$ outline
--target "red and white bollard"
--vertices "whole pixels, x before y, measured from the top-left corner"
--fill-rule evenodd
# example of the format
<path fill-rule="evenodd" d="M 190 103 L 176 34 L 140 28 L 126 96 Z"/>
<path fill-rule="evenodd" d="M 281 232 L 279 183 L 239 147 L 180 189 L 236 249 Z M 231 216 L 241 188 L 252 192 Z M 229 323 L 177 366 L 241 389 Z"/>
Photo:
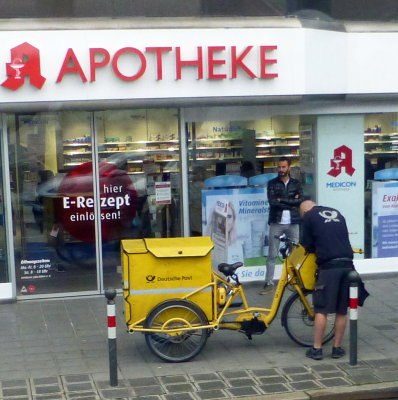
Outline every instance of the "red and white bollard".
<path fill-rule="evenodd" d="M 353 271 L 348 274 L 348 279 L 350 284 L 349 291 L 350 323 L 350 365 L 357 365 L 357 342 L 358 328 L 357 324 L 358 320 L 358 283 L 360 279 L 359 274 L 355 271 Z"/>
<path fill-rule="evenodd" d="M 116 311 L 114 298 L 116 297 L 116 289 L 110 289 L 105 291 L 105 296 L 107 299 L 107 310 L 108 332 L 109 360 L 110 386 L 118 386 L 117 361 L 116 333 Z"/>

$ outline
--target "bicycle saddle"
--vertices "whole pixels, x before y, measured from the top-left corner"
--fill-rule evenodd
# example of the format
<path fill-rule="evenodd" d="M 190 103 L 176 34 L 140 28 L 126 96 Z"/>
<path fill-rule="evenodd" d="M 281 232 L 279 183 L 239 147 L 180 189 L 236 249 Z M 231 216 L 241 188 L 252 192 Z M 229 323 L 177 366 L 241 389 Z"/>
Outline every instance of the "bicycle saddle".
<path fill-rule="evenodd" d="M 218 270 L 224 274 L 226 276 L 233 276 L 235 273 L 236 269 L 244 265 L 243 264 L 242 262 L 237 262 L 233 264 L 222 263 L 218 265 Z"/>

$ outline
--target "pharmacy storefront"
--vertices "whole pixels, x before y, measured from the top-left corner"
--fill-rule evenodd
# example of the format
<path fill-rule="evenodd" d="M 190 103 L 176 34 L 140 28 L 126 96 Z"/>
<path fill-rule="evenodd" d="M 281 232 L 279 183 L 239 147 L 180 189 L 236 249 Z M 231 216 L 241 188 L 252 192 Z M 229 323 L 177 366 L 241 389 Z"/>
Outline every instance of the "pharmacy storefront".
<path fill-rule="evenodd" d="M 273 173 L 279 156 L 288 156 L 292 162 L 292 175 L 301 180 L 307 197 L 339 209 L 347 217 L 352 245 L 367 250 L 356 262 L 360 271 L 393 270 L 396 259 L 394 224 L 390 223 L 389 250 L 374 251 L 376 239 L 371 206 L 371 182 L 375 171 L 397 167 L 398 127 L 398 100 L 390 95 L 398 92 L 398 60 L 392 55 L 398 36 L 396 32 L 368 33 L 359 30 L 333 31 L 303 28 L 297 20 L 280 19 L 276 27 L 258 26 L 211 28 L 190 27 L 169 29 L 154 28 L 42 30 L 1 31 L 0 68 L 1 154 L 0 299 L 35 298 L 101 293 L 107 287 L 121 287 L 120 240 L 125 238 L 174 237 L 207 234 L 202 231 L 206 218 L 201 211 L 206 179 L 219 175 L 239 175 L 244 161 L 254 166 L 253 176 Z M 383 63 L 370 62 L 369 48 L 376 52 Z M 244 184 L 250 192 L 261 193 L 261 187 L 252 190 L 248 181 Z M 393 189 L 384 189 L 394 204 Z M 246 250 L 254 245 L 246 242 Z"/>

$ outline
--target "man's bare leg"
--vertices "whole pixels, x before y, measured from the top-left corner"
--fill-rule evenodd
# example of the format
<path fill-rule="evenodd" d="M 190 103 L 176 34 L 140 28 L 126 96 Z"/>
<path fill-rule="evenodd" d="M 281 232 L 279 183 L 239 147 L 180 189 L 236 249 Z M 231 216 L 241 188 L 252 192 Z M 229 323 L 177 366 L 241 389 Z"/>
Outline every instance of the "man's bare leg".
<path fill-rule="evenodd" d="M 322 348 L 323 337 L 326 326 L 327 320 L 327 314 L 316 313 L 315 315 L 314 334 L 314 348 Z M 337 314 L 336 317 L 337 319 Z"/>
<path fill-rule="evenodd" d="M 335 330 L 334 343 L 334 347 L 341 347 L 346 327 L 347 319 L 347 315 L 337 314 L 336 313 L 335 322 Z"/>

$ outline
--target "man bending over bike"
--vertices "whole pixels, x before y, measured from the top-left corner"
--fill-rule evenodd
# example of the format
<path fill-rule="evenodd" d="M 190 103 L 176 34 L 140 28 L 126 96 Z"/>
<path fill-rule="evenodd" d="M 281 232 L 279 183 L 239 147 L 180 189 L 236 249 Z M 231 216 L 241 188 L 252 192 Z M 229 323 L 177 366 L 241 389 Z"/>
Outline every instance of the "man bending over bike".
<path fill-rule="evenodd" d="M 314 335 L 314 341 L 313 348 L 307 349 L 306 356 L 315 360 L 323 360 L 322 341 L 327 321 L 327 314 L 335 312 L 335 333 L 332 354 L 332 358 L 339 358 L 345 355 L 345 350 L 341 347 L 347 321 L 348 295 L 345 291 L 343 283 L 347 273 L 353 269 L 353 252 L 350 242 L 345 219 L 339 211 L 329 207 L 318 206 L 314 201 L 306 200 L 300 204 L 300 215 L 302 219 L 302 244 L 306 251 L 315 253 L 318 266 L 316 282 L 313 294 L 313 301 L 315 314 Z"/>

